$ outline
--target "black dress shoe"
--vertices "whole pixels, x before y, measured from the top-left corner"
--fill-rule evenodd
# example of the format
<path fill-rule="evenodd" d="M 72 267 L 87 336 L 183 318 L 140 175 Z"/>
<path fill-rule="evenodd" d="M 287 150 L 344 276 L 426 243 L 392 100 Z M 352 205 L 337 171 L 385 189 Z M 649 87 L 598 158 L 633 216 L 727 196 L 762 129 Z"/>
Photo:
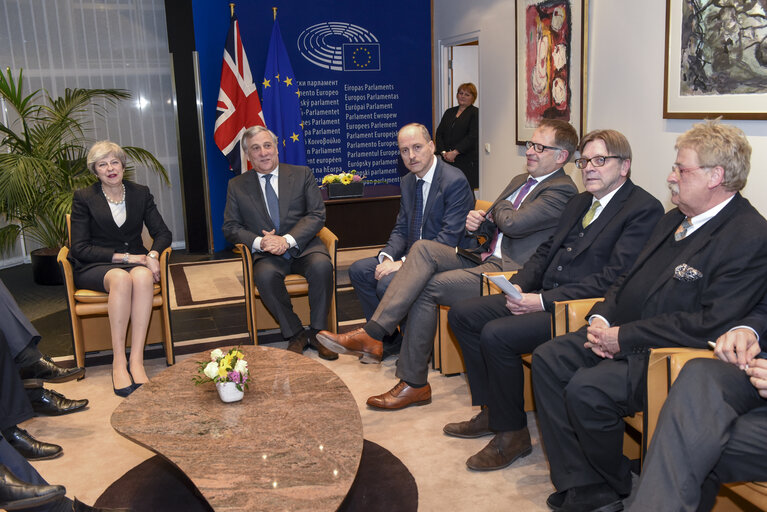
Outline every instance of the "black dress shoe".
<path fill-rule="evenodd" d="M 599 483 L 576 487 L 568 489 L 564 500 L 560 509 L 561 512 L 619 512 L 623 510 L 623 504 L 619 495 L 606 483 Z"/>
<path fill-rule="evenodd" d="M 34 363 L 30 365 L 20 368 L 20 375 L 23 380 L 28 379 L 41 379 L 46 382 L 55 383 L 59 383 L 81 378 L 85 375 L 85 368 L 78 367 L 74 368 L 64 368 L 56 365 L 49 356 L 43 356 Z"/>
<path fill-rule="evenodd" d="M 61 415 L 71 413 L 82 409 L 88 405 L 88 399 L 72 400 L 67 398 L 58 392 L 40 387 L 36 389 L 27 389 L 27 395 L 36 413 L 50 416 Z"/>
<path fill-rule="evenodd" d="M 338 354 L 328 349 L 318 342 L 316 335 L 318 330 L 311 329 L 309 332 L 309 346 L 317 350 L 319 357 L 325 360 L 337 360 L 339 356 Z"/>
<path fill-rule="evenodd" d="M 305 330 L 303 329 L 290 338 L 287 350 L 300 354 L 308 347 L 309 343 L 308 336 Z"/>
<path fill-rule="evenodd" d="M 127 508 L 121 508 L 117 509 L 111 508 L 102 508 L 92 507 L 81 502 L 75 497 L 73 505 L 73 512 L 131 512 L 131 509 Z"/>
<path fill-rule="evenodd" d="M 2 430 L 3 437 L 23 456 L 29 460 L 42 460 L 55 458 L 61 454 L 63 450 L 61 446 L 54 444 L 42 442 L 37 440 L 26 431 L 16 426 Z"/>
<path fill-rule="evenodd" d="M 60 485 L 38 485 L 25 482 L 16 477 L 5 465 L 0 464 L 0 509 L 4 509 L 10 511 L 27 508 L 44 504 L 61 497 L 65 494 L 65 488 Z"/>

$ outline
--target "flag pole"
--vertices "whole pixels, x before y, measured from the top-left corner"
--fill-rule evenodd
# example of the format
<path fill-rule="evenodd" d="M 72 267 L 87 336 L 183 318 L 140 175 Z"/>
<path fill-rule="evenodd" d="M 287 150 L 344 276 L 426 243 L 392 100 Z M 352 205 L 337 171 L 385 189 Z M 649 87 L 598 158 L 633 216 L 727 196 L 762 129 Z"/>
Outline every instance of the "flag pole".
<path fill-rule="evenodd" d="M 273 20 L 276 21 L 277 9 L 277 7 L 273 7 L 272 10 L 273 8 Z"/>
<path fill-rule="evenodd" d="M 235 3 L 229 3 L 230 9 L 231 17 L 234 17 L 234 13 Z"/>

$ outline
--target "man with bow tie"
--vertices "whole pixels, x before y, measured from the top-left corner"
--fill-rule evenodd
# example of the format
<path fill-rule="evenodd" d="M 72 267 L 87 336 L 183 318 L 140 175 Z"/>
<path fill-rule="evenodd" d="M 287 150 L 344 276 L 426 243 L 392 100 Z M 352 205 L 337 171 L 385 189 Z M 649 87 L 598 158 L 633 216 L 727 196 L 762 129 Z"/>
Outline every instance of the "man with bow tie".
<path fill-rule="evenodd" d="M 677 206 L 661 219 L 633 265 L 607 292 L 604 300 L 589 312 L 589 325 L 576 332 L 553 339 L 537 348 L 533 354 L 533 384 L 542 440 L 549 460 L 552 480 L 557 490 L 546 501 L 553 510 L 615 512 L 623 509 L 622 501 L 631 491 L 630 463 L 622 453 L 624 429 L 622 418 L 642 410 L 645 399 L 647 358 L 650 348 L 680 346 L 707 348 L 707 342 L 733 326 L 744 311 L 749 311 L 760 301 L 767 283 L 767 222 L 739 192 L 745 185 L 750 167 L 751 147 L 741 129 L 708 120 L 694 126 L 676 139 L 677 156 L 667 180 L 673 203 Z"/>

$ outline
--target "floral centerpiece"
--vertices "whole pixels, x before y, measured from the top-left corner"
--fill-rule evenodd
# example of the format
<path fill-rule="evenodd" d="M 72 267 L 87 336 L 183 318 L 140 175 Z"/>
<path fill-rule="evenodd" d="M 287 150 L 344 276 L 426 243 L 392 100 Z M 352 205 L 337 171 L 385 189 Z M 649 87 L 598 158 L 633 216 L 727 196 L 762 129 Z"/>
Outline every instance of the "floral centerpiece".
<path fill-rule="evenodd" d="M 198 371 L 200 375 L 193 379 L 196 385 L 208 382 L 214 382 L 222 400 L 226 402 L 241 400 L 244 394 L 244 390 L 248 388 L 249 375 L 248 364 L 239 348 L 235 347 L 225 353 L 220 349 L 214 349 L 210 354 L 210 361 L 200 361 Z"/>
<path fill-rule="evenodd" d="M 322 182 L 322 186 L 327 188 L 329 198 L 362 197 L 363 193 L 363 176 L 357 174 L 356 170 L 350 170 L 352 171 L 335 174 L 329 174 L 324 176 Z"/>

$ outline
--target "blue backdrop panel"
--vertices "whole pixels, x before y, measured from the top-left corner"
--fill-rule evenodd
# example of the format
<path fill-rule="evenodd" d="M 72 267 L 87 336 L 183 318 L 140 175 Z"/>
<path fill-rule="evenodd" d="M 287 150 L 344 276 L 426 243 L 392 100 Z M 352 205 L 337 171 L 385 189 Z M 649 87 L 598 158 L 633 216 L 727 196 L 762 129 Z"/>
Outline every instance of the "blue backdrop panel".
<path fill-rule="evenodd" d="M 243 42 L 255 81 L 260 84 L 263 80 L 268 45 L 273 23 L 272 6 L 277 6 L 280 27 L 300 93 L 307 161 L 319 182 L 325 174 L 353 170 L 371 180 L 397 184 L 402 168 L 396 145 L 396 131 L 408 122 L 421 122 L 431 129 L 432 107 L 430 2 L 426 0 L 396 0 L 385 2 L 370 0 L 276 0 L 272 2 L 244 1 L 236 4 L 235 11 L 240 23 Z M 233 177 L 226 159 L 213 142 L 213 133 L 223 51 L 229 20 L 229 2 L 222 0 L 193 0 L 196 45 L 199 59 L 211 210 L 215 251 L 227 247 L 221 231 L 228 179 Z M 262 88 L 259 84 L 259 93 L 263 99 Z"/>

